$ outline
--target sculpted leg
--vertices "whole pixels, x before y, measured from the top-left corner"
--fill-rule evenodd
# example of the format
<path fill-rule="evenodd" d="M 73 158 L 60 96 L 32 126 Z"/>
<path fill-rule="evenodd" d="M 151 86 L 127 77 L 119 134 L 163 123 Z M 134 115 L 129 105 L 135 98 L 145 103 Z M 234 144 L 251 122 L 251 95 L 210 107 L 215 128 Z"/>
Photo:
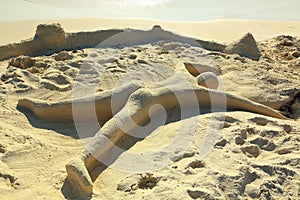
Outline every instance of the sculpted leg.
<path fill-rule="evenodd" d="M 140 84 L 136 83 L 129 83 L 115 90 L 108 91 L 95 94 L 95 96 L 89 96 L 72 100 L 67 100 L 56 102 L 49 103 L 48 101 L 38 100 L 30 98 L 26 98 L 18 100 L 18 107 L 23 108 L 29 110 L 37 117 L 46 121 L 59 122 L 74 122 L 74 110 L 75 112 L 76 120 L 82 122 L 88 122 L 92 119 L 91 113 L 96 110 L 96 116 L 99 121 L 104 123 L 109 120 L 112 116 L 113 112 L 118 112 L 126 103 L 131 93 L 132 93 L 140 87 Z M 111 110 L 113 106 L 114 110 Z M 114 99 L 112 102 L 112 97 Z"/>
<path fill-rule="evenodd" d="M 140 126 L 150 120 L 147 110 L 148 111 L 152 97 L 153 99 L 152 93 L 144 89 L 139 89 L 132 94 L 123 109 L 107 122 L 105 124 L 101 129 L 94 137 L 92 142 L 88 145 L 87 150 L 83 153 L 82 157 L 72 160 L 65 166 L 68 174 L 68 180 L 73 189 L 81 196 L 90 196 L 92 193 L 92 175 L 94 170 L 101 165 L 110 164 L 116 159 L 119 153 L 111 154 L 110 151 L 115 144 L 122 143 L 122 139 L 128 134 L 136 130 Z M 120 124 L 121 121 L 125 122 Z"/>

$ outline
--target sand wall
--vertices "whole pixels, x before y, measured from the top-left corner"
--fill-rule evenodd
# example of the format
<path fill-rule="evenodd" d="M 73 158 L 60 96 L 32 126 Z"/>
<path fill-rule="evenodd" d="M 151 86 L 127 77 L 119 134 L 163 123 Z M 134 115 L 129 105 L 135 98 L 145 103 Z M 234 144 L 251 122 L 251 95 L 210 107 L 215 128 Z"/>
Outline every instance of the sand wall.
<path fill-rule="evenodd" d="M 0 46 L 0 60 L 4 60 L 13 57 L 21 55 L 35 56 L 51 54 L 63 50 L 69 50 L 93 47 L 97 46 L 101 42 L 110 37 L 124 31 L 122 30 L 113 29 L 109 30 L 103 30 L 92 32 L 64 33 L 66 32 L 63 29 L 60 24 L 56 24 L 46 25 L 42 24 L 37 27 L 36 33 L 33 39 L 31 39 L 17 43 Z"/>
<path fill-rule="evenodd" d="M 41 24 L 37 26 L 35 35 L 33 39 L 26 40 L 19 43 L 15 43 L 2 46 L 0 46 L 0 60 L 8 59 L 16 56 L 23 55 L 34 56 L 47 55 L 64 50 L 71 50 L 96 47 L 100 43 L 108 38 L 113 36 L 126 31 L 119 29 L 100 30 L 98 31 L 88 32 L 66 33 L 60 24 Z M 197 44 L 208 50 L 217 51 L 223 52 L 226 46 L 225 45 L 214 42 L 199 40 L 195 40 L 191 38 L 188 38 L 173 34 L 174 33 L 163 31 L 161 28 L 160 31 L 165 34 L 159 35 L 163 38 L 168 37 L 169 39 L 188 41 L 192 41 Z M 149 37 L 157 36 L 157 31 L 155 34 L 151 34 L 151 31 L 139 31 L 142 33 L 147 33 L 142 37 L 146 37 L 145 40 Z M 140 32 L 137 30 L 132 30 L 127 33 L 132 34 L 129 38 L 131 40 L 135 40 L 135 38 L 132 39 L 133 33 L 134 32 Z M 136 39 L 141 39 L 139 35 Z M 160 38 L 155 37 L 156 40 Z"/>

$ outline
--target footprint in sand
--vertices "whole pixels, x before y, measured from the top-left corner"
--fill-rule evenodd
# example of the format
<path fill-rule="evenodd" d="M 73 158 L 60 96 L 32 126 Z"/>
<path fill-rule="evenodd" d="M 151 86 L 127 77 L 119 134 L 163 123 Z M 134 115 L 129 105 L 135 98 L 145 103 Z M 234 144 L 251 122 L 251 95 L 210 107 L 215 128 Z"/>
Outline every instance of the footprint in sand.
<path fill-rule="evenodd" d="M 17 178 L 13 176 L 10 174 L 8 174 L 0 172 L 0 191 L 2 190 L 17 189 L 17 188 L 20 184 L 17 182 Z"/>
<path fill-rule="evenodd" d="M 250 141 L 251 144 L 255 144 L 259 146 L 260 149 L 268 151 L 272 151 L 276 148 L 276 144 L 275 146 L 274 142 L 270 141 L 267 139 L 260 137 L 258 137 Z"/>
<path fill-rule="evenodd" d="M 238 135 L 235 139 L 235 144 L 238 145 L 243 145 L 245 143 L 245 139 L 243 137 L 239 136 Z"/>
<path fill-rule="evenodd" d="M 265 126 L 269 123 L 274 121 L 272 121 L 262 117 L 255 117 L 248 120 L 258 125 L 263 126 Z"/>
<path fill-rule="evenodd" d="M 48 69 L 50 70 L 46 70 L 40 82 L 40 86 L 41 85 L 45 88 L 51 90 L 63 91 L 67 91 L 71 89 L 71 87 L 72 79 L 69 77 L 63 74 L 61 71 L 53 69 Z"/>
<path fill-rule="evenodd" d="M 5 148 L 6 147 L 1 144 L 0 145 L 0 153 L 4 154 L 6 152 Z"/>
<path fill-rule="evenodd" d="M 260 154 L 262 150 L 268 151 L 272 151 L 275 150 L 276 146 L 274 142 L 269 139 L 265 138 L 271 136 L 271 138 L 279 134 L 273 134 L 274 131 L 268 130 L 257 131 L 254 127 L 248 127 L 248 128 L 241 130 L 241 131 L 240 135 L 235 138 L 235 144 L 238 145 L 245 145 L 241 147 L 242 152 L 248 156 L 249 157 L 258 157 Z M 262 124 L 265 124 L 269 122 L 263 120 L 266 118 L 256 117 L 252 119 L 250 119 L 250 121 L 254 119 L 263 126 L 266 126 Z M 248 134 L 253 135 L 249 137 L 252 139 L 248 139 Z"/>
<path fill-rule="evenodd" d="M 187 192 L 189 196 L 193 199 L 216 199 L 213 196 L 206 191 L 203 191 L 199 189 L 198 190 L 192 189 L 188 189 Z"/>
<path fill-rule="evenodd" d="M 275 152 L 280 155 L 288 154 L 293 152 L 293 148 L 281 148 L 283 149 L 279 149 Z"/>
<path fill-rule="evenodd" d="M 63 61 L 70 60 L 74 58 L 74 55 L 70 52 L 64 51 L 60 51 L 62 52 L 57 53 L 54 58 L 56 61 Z"/>
<path fill-rule="evenodd" d="M 6 72 L 2 74 L 1 78 L 1 82 L 2 82 L 4 87 L 6 91 L 3 93 L 13 92 L 20 93 L 29 91 L 34 89 L 35 88 L 33 82 L 37 82 L 38 80 L 38 78 L 34 75 L 24 69 L 21 69 L 13 66 L 9 66 Z"/>
<path fill-rule="evenodd" d="M 205 167 L 205 163 L 203 161 L 199 160 L 196 160 L 191 162 L 186 166 L 186 170 L 188 168 L 196 169 L 197 168 L 201 168 Z"/>
<path fill-rule="evenodd" d="M 259 147 L 260 146 L 255 145 L 251 144 L 253 145 L 249 145 L 242 147 L 241 148 L 242 152 L 248 156 L 249 157 L 258 157 L 260 155 L 261 151 Z"/>

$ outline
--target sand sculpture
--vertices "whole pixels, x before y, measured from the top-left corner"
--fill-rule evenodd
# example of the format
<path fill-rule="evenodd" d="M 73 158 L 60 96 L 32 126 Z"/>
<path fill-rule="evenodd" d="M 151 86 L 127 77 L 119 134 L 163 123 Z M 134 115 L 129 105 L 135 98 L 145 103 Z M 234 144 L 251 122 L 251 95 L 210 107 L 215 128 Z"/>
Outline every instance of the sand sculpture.
<path fill-rule="evenodd" d="M 21 55 L 35 56 L 42 55 L 47 55 L 64 50 L 73 50 L 97 46 L 101 42 L 110 37 L 124 31 L 115 29 L 111 30 L 103 30 L 91 32 L 66 33 L 60 24 L 40 24 L 37 28 L 36 33 L 33 39 L 30 39 L 17 43 L 0 46 L 0 60 L 3 60 Z"/>
<path fill-rule="evenodd" d="M 145 126 L 153 117 L 157 117 L 160 113 L 160 109 L 155 109 L 154 105 L 160 105 L 169 113 L 179 115 L 177 107 L 184 107 L 186 108 L 196 106 L 202 108 L 208 108 L 212 106 L 212 100 L 214 104 L 220 110 L 238 110 L 251 112 L 281 119 L 288 119 L 277 111 L 273 109 L 253 101 L 217 90 L 211 89 L 196 85 L 192 85 L 190 89 L 178 84 L 172 78 L 164 82 L 167 87 L 156 85 L 143 86 L 136 83 L 130 83 L 124 86 L 114 97 L 119 100 L 114 106 L 114 110 L 118 112 L 113 117 L 113 112 L 111 108 L 112 91 L 103 92 L 96 95 L 95 100 L 95 107 L 97 119 L 104 124 L 99 133 L 95 135 L 89 149 L 84 152 L 80 157 L 72 160 L 65 166 L 68 174 L 68 181 L 74 190 L 81 196 L 88 196 L 92 195 L 93 189 L 93 180 L 95 179 L 94 170 L 98 167 L 105 164 L 99 162 L 100 158 L 110 155 L 111 146 L 120 144 L 129 134 L 138 133 L 140 126 Z M 19 100 L 18 106 L 26 108 L 30 110 L 39 118 L 50 121 L 73 121 L 72 103 L 76 105 L 76 109 L 82 110 L 82 120 L 89 121 L 89 113 L 83 112 L 88 109 L 89 105 L 93 99 L 86 98 L 76 99 L 72 101 L 65 101 L 50 103 L 27 98 Z M 124 122 L 120 128 L 116 119 L 116 115 L 119 120 Z M 197 114 L 194 110 L 188 113 L 192 116 Z M 129 114 L 131 120 L 128 120 L 128 110 Z M 207 71 L 202 69 L 204 74 Z M 185 66 L 189 68 L 189 63 Z"/>
<path fill-rule="evenodd" d="M 280 119 L 288 119 L 278 111 L 256 102 L 218 90 L 218 70 L 209 66 L 199 64 L 183 63 L 185 68 L 192 76 L 197 77 L 191 83 L 189 87 L 178 82 L 175 77 L 170 78 L 159 84 L 145 85 L 135 82 L 131 82 L 119 88 L 117 92 L 113 90 L 97 93 L 94 98 L 90 97 L 84 97 L 76 99 L 50 103 L 45 101 L 26 98 L 18 100 L 18 106 L 30 110 L 33 114 L 39 118 L 47 121 L 62 122 L 74 122 L 74 106 L 81 112 L 80 121 L 87 122 L 91 119 L 89 111 L 90 104 L 94 102 L 97 120 L 104 125 L 98 133 L 94 136 L 89 148 L 80 156 L 72 160 L 65 166 L 68 174 L 68 180 L 74 191 L 83 196 L 91 196 L 93 192 L 93 182 L 97 176 L 95 170 L 100 166 L 105 166 L 105 163 L 100 162 L 101 158 L 110 156 L 110 151 L 114 145 L 121 145 L 126 140 L 134 140 L 134 137 L 138 137 L 140 127 L 147 126 L 153 119 L 161 114 L 162 107 L 167 114 L 179 116 L 182 108 L 187 109 L 189 114 L 184 117 L 189 117 L 199 114 L 199 110 L 193 108 L 207 109 L 210 111 L 218 111 L 235 110 L 246 111 Z M 33 42 L 43 44 L 39 50 L 52 48 L 57 50 L 66 49 L 71 49 L 75 47 L 73 41 L 71 46 L 65 46 L 72 38 L 79 37 L 80 33 L 76 35 L 66 35 L 59 25 L 53 25 L 49 27 L 40 24 L 37 31 L 36 36 Z M 209 49 L 241 54 L 254 60 L 259 60 L 260 54 L 252 35 L 247 34 L 241 41 L 227 47 L 214 43 L 202 43 Z M 136 38 L 137 45 L 143 42 L 148 43 L 159 38 L 170 37 L 170 33 L 175 39 L 179 38 L 169 32 L 163 31 L 160 26 L 156 26 L 150 31 L 132 31 L 132 37 Z M 245 53 L 245 42 L 252 42 L 250 54 Z M 108 37 L 120 32 L 117 30 L 106 32 Z M 64 60 L 67 55 L 58 55 L 55 59 L 60 60 Z M 85 47 L 91 45 L 81 41 L 79 47 Z M 145 34 L 150 41 L 136 37 Z M 50 29 L 55 29 L 51 35 L 43 34 Z M 148 131 L 154 130 L 160 124 L 155 124 Z M 15 55 L 7 54 L 0 59 L 6 58 Z M 182 40 L 189 41 L 189 38 L 180 37 L 181 41 Z M 112 108 L 112 104 L 113 94 L 115 101 Z M 117 46 L 119 41 L 115 41 Z M 118 120 L 124 122 L 120 124 Z M 215 109 L 211 110 L 214 105 Z M 100 34 L 104 33 L 96 32 Z"/>
<path fill-rule="evenodd" d="M 57 24 L 42 24 L 38 25 L 34 38 L 22 41 L 20 43 L 16 43 L 0 46 L 0 61 L 22 55 L 33 56 L 48 55 L 65 50 L 76 50 L 86 48 L 93 48 L 108 38 L 123 32 L 131 32 L 132 34 L 140 32 L 140 30 L 129 29 L 123 30 L 115 29 L 95 31 L 93 32 L 88 32 L 66 33 L 60 24 L 56 23 Z M 172 38 L 178 41 L 181 40 L 191 40 L 206 49 L 211 51 L 224 52 L 232 54 L 236 53 L 240 55 L 255 60 L 259 60 L 260 54 L 253 36 L 249 33 L 242 37 L 242 39 L 234 43 L 227 46 L 213 41 L 207 41 L 179 36 L 170 32 L 162 30 L 160 26 L 154 26 L 151 31 L 143 31 L 144 33 L 155 34 L 161 39 Z"/>
<path fill-rule="evenodd" d="M 231 199 L 248 198 L 253 199 L 282 198 L 298 199 L 299 193 L 299 132 L 300 95 L 299 90 L 299 38 L 290 36 L 281 36 L 256 43 L 252 35 L 248 34 L 239 41 L 226 45 L 179 37 L 157 26 L 147 31 L 127 29 L 114 32 L 106 31 L 67 33 L 58 25 L 39 25 L 36 35 L 32 40 L 0 47 L 0 56 L 14 58 L 1 62 L 0 101 L 1 105 L 0 112 L 2 122 L 0 126 L 0 196 L 4 199 L 13 199 L 25 196 L 32 199 L 38 196 L 42 198 L 93 199 L 162 199 L 166 198 L 181 199 L 202 199 L 207 198 Z M 94 78 L 100 81 L 93 91 L 74 96 L 77 82 L 93 82 Z M 181 140 L 191 136 L 191 143 L 179 142 L 177 146 L 180 151 L 164 151 L 163 146 L 170 145 L 177 135 L 182 135 Z M 144 155 L 149 152 L 160 152 L 154 156 L 159 162 L 151 162 L 155 159 L 138 159 L 134 162 L 128 162 L 127 155 Z M 111 36 L 113 44 L 111 48 L 87 48 L 98 44 L 106 33 Z M 212 148 L 207 148 L 206 138 L 214 131 L 215 140 L 210 140 Z M 132 41 L 128 47 L 124 41 L 115 35 L 125 36 Z M 147 168 L 166 161 L 162 167 L 158 167 L 154 170 Z M 209 149 L 209 153 L 202 157 L 203 149 Z M 103 74 L 94 73 L 93 69 L 102 70 Z M 279 113 L 284 113 L 291 120 L 281 120 L 286 118 Z M 113 153 L 118 146 L 123 152 Z M 171 37 L 172 40 L 161 41 L 161 39 Z M 179 81 L 174 74 L 184 78 Z M 228 110 L 237 110 L 237 112 L 221 112 Z M 18 106 L 26 109 L 15 109 L 18 101 Z M 225 162 L 215 162 L 224 158 Z M 84 125 L 76 126 L 77 122 Z M 226 87 L 226 93 L 221 89 Z M 131 171 L 128 166 L 135 168 Z M 84 75 L 78 79 L 80 73 Z M 185 148 L 179 148 L 187 144 Z"/>

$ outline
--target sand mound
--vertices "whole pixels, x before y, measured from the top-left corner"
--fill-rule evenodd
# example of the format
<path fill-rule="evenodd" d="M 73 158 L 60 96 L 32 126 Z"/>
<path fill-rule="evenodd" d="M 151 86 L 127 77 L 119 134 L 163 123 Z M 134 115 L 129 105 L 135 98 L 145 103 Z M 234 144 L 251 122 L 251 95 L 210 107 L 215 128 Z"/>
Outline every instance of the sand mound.
<path fill-rule="evenodd" d="M 28 56 L 19 56 L 19 57 L 11 59 L 10 63 L 8 64 L 10 65 L 18 68 L 25 69 L 26 69 L 35 65 L 35 60 Z"/>
<path fill-rule="evenodd" d="M 220 81 L 217 76 L 217 75 L 211 72 L 207 72 L 203 73 L 197 76 L 197 81 L 198 85 L 199 85 L 212 89 L 218 89 Z"/>
<path fill-rule="evenodd" d="M 60 24 L 41 24 L 37 26 L 36 33 L 34 37 L 34 39 L 36 39 L 40 40 L 43 46 L 47 49 L 52 48 L 57 49 L 62 47 L 67 41 L 67 37 L 65 32 L 61 26 Z"/>
<path fill-rule="evenodd" d="M 255 60 L 259 60 L 259 59 L 261 55 L 260 51 L 257 46 L 257 44 L 252 34 L 250 33 L 248 33 L 239 40 L 227 46 L 224 52 L 232 54 L 237 54 L 241 56 L 249 58 Z"/>

